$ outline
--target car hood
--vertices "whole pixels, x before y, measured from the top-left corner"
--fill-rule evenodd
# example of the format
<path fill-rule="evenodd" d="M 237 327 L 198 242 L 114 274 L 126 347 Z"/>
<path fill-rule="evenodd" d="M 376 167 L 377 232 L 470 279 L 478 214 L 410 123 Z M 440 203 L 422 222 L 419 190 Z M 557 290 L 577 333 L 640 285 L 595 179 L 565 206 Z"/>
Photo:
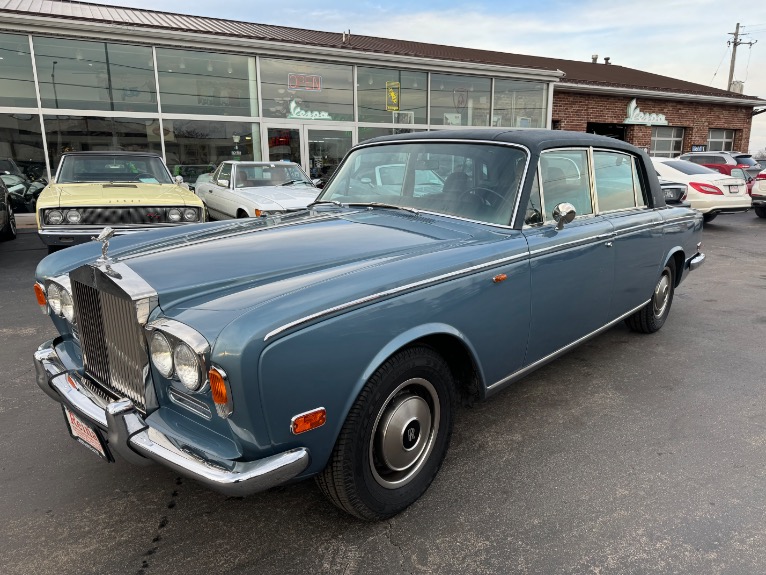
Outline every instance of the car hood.
<path fill-rule="evenodd" d="M 281 210 L 285 211 L 304 208 L 310 203 L 315 200 L 320 191 L 318 188 L 301 185 L 287 187 L 280 186 L 237 188 L 234 193 L 245 197 L 249 200 L 260 205 L 266 210 Z"/>
<path fill-rule="evenodd" d="M 189 190 L 176 184 L 116 183 L 100 183 L 62 184 L 53 184 L 46 187 L 38 200 L 40 207 L 79 207 L 134 204 L 151 205 L 198 205 L 199 201 Z"/>

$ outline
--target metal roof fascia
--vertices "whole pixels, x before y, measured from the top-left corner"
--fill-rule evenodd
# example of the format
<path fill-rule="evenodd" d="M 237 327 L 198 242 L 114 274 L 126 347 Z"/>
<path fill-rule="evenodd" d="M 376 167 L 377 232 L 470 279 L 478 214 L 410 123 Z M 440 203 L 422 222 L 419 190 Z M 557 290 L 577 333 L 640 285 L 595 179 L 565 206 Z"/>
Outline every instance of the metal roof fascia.
<path fill-rule="evenodd" d="M 720 96 L 683 93 L 679 92 L 665 92 L 658 90 L 653 90 L 633 88 L 599 86 L 586 84 L 564 83 L 558 82 L 554 87 L 554 91 L 560 91 L 586 93 L 610 95 L 622 95 L 652 99 L 660 99 L 690 101 L 709 103 L 717 103 L 747 107 L 760 106 L 766 106 L 766 100 L 729 98 Z"/>
<path fill-rule="evenodd" d="M 193 32 L 144 27 L 132 24 L 96 22 L 76 19 L 4 12 L 0 10 L 2 17 L 1 30 L 17 34 L 20 26 L 34 26 L 35 34 L 61 35 L 93 40 L 123 41 L 127 42 L 129 38 L 142 43 L 158 46 L 178 47 L 178 41 L 189 45 L 184 48 L 200 50 L 208 49 L 208 45 L 229 47 L 229 51 L 245 48 L 259 51 L 260 55 L 309 58 L 330 58 L 335 62 L 373 65 L 385 67 L 399 66 L 431 72 L 485 74 L 550 82 L 556 82 L 566 74 L 559 70 L 515 67 L 454 60 L 445 60 L 351 49 L 263 40 L 253 38 L 224 36 Z M 103 37 L 93 36 L 96 31 L 103 33 Z M 117 31 L 126 38 L 114 37 Z"/>

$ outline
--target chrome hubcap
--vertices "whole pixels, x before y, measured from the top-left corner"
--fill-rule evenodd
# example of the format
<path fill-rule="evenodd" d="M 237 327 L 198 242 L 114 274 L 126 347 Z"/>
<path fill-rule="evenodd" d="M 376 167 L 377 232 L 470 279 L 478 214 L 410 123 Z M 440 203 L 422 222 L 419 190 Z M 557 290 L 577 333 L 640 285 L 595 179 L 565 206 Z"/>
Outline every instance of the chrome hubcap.
<path fill-rule="evenodd" d="M 376 418 L 370 443 L 370 463 L 372 474 L 378 484 L 391 490 L 405 485 L 415 477 L 431 453 L 438 429 L 440 414 L 438 398 L 436 391 L 429 381 L 419 378 L 413 378 L 399 385 L 387 399 Z"/>
<path fill-rule="evenodd" d="M 660 317 L 664 312 L 668 304 L 670 292 L 670 280 L 669 275 L 666 271 L 662 276 L 655 289 L 653 299 L 653 309 L 655 317 Z"/>

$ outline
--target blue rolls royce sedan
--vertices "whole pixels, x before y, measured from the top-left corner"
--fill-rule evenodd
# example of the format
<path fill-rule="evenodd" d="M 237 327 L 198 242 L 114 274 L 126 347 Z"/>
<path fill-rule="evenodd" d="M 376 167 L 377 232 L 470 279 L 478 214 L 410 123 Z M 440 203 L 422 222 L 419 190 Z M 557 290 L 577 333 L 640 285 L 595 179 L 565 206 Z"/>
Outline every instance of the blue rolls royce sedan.
<path fill-rule="evenodd" d="M 448 449 L 456 406 L 461 397 L 487 398 L 579 344 L 623 320 L 635 332 L 656 333 L 668 318 L 675 290 L 690 271 L 702 265 L 700 212 L 667 204 L 648 155 L 633 146 L 610 138 L 564 131 L 486 130 L 420 133 L 379 138 L 353 148 L 316 201 L 305 210 L 284 215 L 158 229 L 112 239 L 108 228 L 95 241 L 48 256 L 38 265 L 35 293 L 43 313 L 49 314 L 60 335 L 42 344 L 34 356 L 38 386 L 62 406 L 69 435 L 106 461 L 119 457 L 140 465 L 155 461 L 227 494 L 244 495 L 312 476 L 333 504 L 361 519 L 378 520 L 395 515 L 420 498 L 435 477 Z M 396 178 L 375 177 L 383 167 L 397 166 Z"/>

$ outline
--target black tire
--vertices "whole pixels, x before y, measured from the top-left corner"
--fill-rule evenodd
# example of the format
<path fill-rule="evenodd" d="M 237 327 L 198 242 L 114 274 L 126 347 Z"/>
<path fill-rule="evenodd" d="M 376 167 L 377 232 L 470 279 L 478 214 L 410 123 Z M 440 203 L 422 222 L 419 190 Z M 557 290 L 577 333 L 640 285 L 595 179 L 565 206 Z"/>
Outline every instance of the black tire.
<path fill-rule="evenodd" d="M 7 216 L 5 224 L 2 230 L 0 230 L 0 240 L 5 241 L 16 239 L 17 235 L 15 216 L 9 200 L 6 203 Z"/>
<path fill-rule="evenodd" d="M 399 513 L 417 500 L 427 489 L 436 475 L 447 452 L 452 432 L 455 395 L 453 380 L 449 367 L 441 356 L 430 347 L 418 346 L 400 351 L 385 362 L 366 383 L 349 413 L 325 469 L 316 479 L 320 489 L 333 504 L 358 518 L 370 521 L 386 519 Z"/>
<path fill-rule="evenodd" d="M 755 207 L 754 210 L 756 215 L 760 218 L 766 218 L 766 208 L 762 207 Z"/>
<path fill-rule="evenodd" d="M 703 219 L 704 223 L 708 223 L 714 220 L 718 215 L 719 214 L 715 214 L 705 213 L 707 214 L 703 214 Z"/>
<path fill-rule="evenodd" d="M 674 263 L 671 259 L 666 265 L 653 291 L 651 299 L 645 306 L 625 320 L 628 327 L 633 331 L 643 333 L 654 333 L 662 327 L 668 317 L 674 294 L 674 288 L 676 275 Z"/>

